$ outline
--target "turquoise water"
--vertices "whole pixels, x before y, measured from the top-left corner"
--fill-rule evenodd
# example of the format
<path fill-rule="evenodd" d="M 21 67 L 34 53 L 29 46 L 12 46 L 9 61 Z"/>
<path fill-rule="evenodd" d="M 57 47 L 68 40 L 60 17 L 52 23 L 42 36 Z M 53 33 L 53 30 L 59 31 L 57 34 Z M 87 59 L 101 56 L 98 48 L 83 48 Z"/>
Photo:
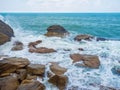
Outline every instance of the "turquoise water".
<path fill-rule="evenodd" d="M 38 64 L 42 64 L 46 65 L 47 70 L 49 71 L 49 62 L 55 62 L 59 63 L 60 66 L 67 68 L 67 72 L 64 74 L 69 78 L 68 83 L 65 90 L 71 90 L 71 87 L 76 87 L 75 90 L 100 90 L 98 86 L 103 86 L 112 87 L 116 89 L 116 90 L 120 90 L 120 75 L 116 75 L 112 70 L 113 67 L 120 66 L 120 41 L 115 40 L 111 40 L 101 41 L 98 42 L 94 40 L 90 41 L 86 41 L 78 42 L 74 41 L 75 34 L 76 35 L 86 33 L 84 34 L 89 34 L 110 39 L 120 39 L 120 13 L 72 13 L 66 13 L 68 14 L 62 13 L 61 14 L 55 13 L 57 14 L 49 13 L 1 13 L 0 15 L 0 19 L 7 23 L 14 29 L 15 37 L 13 37 L 11 41 L 6 43 L 5 44 L 0 46 L 0 55 L 7 55 L 11 57 L 19 57 L 28 58 L 31 62 L 32 63 Z M 94 69 L 84 68 L 74 65 L 77 63 L 73 64 L 72 65 L 72 61 L 70 57 L 70 54 L 74 54 L 75 53 L 92 55 L 96 55 L 99 57 L 100 63 L 99 69 Z M 47 27 L 54 24 L 59 24 L 63 26 L 70 32 L 70 36 L 64 38 L 54 37 L 47 37 L 43 35 L 47 32 Z M 43 47 L 52 48 L 56 50 L 58 52 L 47 54 L 30 53 L 28 50 L 28 44 L 37 40 L 42 40 L 41 44 L 37 45 L 37 47 Z M 15 41 L 21 41 L 24 45 L 24 49 L 20 51 L 11 51 L 11 47 L 12 48 Z M 46 85 L 46 90 L 59 90 L 54 86 L 47 82 L 48 78 L 46 74 L 43 80 L 39 80 L 39 78 L 37 79 L 41 82 Z M 81 51 L 77 49 L 82 47 L 85 51 Z M 71 51 L 65 51 L 65 49 L 69 50 Z M 82 62 L 77 62 L 80 63 Z"/>
<path fill-rule="evenodd" d="M 34 33 L 38 34 L 42 34 L 46 32 L 46 28 L 51 25 L 55 24 L 59 24 L 65 27 L 69 32 L 76 33 L 82 33 L 89 34 L 97 36 L 102 37 L 113 39 L 120 39 L 120 13 L 1 13 L 1 15 L 5 17 L 8 21 L 9 20 L 12 25 L 14 25 L 14 27 L 21 27 L 23 30 L 34 31 Z"/>

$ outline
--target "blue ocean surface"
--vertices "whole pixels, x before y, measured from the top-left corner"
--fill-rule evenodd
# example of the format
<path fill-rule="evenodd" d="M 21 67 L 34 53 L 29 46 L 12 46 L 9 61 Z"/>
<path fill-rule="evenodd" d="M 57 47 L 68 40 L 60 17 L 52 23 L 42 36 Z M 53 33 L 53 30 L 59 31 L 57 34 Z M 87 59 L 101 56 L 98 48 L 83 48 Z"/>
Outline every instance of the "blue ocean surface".
<path fill-rule="evenodd" d="M 58 24 L 63 26 L 70 32 L 79 34 L 90 34 L 96 36 L 108 38 L 113 39 L 120 39 L 120 13 L 1 13 L 0 15 L 4 16 L 6 19 L 10 21 L 11 25 L 14 25 L 14 27 L 20 27 L 24 30 L 32 31 L 36 33 L 37 34 L 42 34 L 46 32 L 47 27 L 49 27 L 51 25 Z"/>
<path fill-rule="evenodd" d="M 42 64 L 46 66 L 45 74 L 42 80 L 38 77 L 37 80 L 44 84 L 46 86 L 46 90 L 59 90 L 58 88 L 48 82 L 49 78 L 47 74 L 50 70 L 50 62 L 56 62 L 62 67 L 66 68 L 68 70 L 63 74 L 68 77 L 68 81 L 65 90 L 113 90 L 108 87 L 114 88 L 116 90 L 120 90 L 120 77 L 119 68 L 115 68 L 120 66 L 120 13 L 0 13 L 0 19 L 11 26 L 12 27 L 14 31 L 15 37 L 12 38 L 11 41 L 4 44 L 0 46 L 0 55 L 7 55 L 10 57 L 20 57 L 29 59 L 29 61 L 33 64 Z M 77 54 L 93 55 L 98 56 L 100 64 L 99 63 L 99 68 L 95 69 L 87 67 L 85 67 L 79 66 L 84 63 L 81 61 L 74 63 L 73 62 L 73 61 L 70 57 L 71 54 Z M 57 37 L 48 37 L 44 35 L 47 31 L 48 27 L 55 24 L 60 25 L 64 27 L 71 34 L 68 36 L 63 38 Z M 34 42 L 38 40 L 42 40 L 42 43 L 41 43 L 35 46 L 38 47 L 42 47 L 51 48 L 55 50 L 57 51 L 53 53 L 33 53 L 29 52 L 29 48 L 28 46 L 30 42 Z M 102 41 L 96 41 L 94 38 L 90 41 L 83 40 L 80 42 L 75 41 L 74 39 L 77 34 L 88 34 L 99 37 L 105 38 L 108 40 Z M 23 43 L 23 50 L 17 51 L 12 51 L 11 49 L 16 41 L 19 41 Z M 79 50 L 81 48 L 84 50 Z"/>

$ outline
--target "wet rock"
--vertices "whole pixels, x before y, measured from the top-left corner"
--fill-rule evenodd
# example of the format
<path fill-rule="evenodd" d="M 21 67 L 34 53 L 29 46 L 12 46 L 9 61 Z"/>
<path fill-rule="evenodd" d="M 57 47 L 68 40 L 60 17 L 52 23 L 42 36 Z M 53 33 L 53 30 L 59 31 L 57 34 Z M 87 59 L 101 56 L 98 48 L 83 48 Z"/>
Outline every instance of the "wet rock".
<path fill-rule="evenodd" d="M 36 45 L 40 44 L 41 42 L 42 44 L 42 40 L 38 40 L 34 42 L 30 42 L 28 46 L 28 47 L 32 47 L 36 48 Z"/>
<path fill-rule="evenodd" d="M 82 48 L 78 48 L 79 51 L 84 51 L 84 49 Z"/>
<path fill-rule="evenodd" d="M 37 64 L 31 64 L 27 66 L 27 71 L 29 74 L 36 75 L 44 75 L 45 71 L 45 65 Z"/>
<path fill-rule="evenodd" d="M 90 40 L 94 37 L 93 36 L 85 34 L 79 34 L 81 35 L 77 35 L 74 39 L 74 40 L 79 41 L 83 40 L 92 41 Z"/>
<path fill-rule="evenodd" d="M 0 19 L 0 45 L 1 45 L 11 40 L 11 37 L 15 36 L 14 35 L 13 29 L 8 25 L 2 21 Z"/>
<path fill-rule="evenodd" d="M 55 52 L 57 51 L 51 48 L 41 47 L 39 48 L 37 48 L 35 52 L 38 53 L 50 53 Z"/>
<path fill-rule="evenodd" d="M 84 60 L 83 59 L 83 55 L 79 54 L 75 53 L 77 54 L 70 54 L 70 57 L 73 61 L 73 63 L 80 61 Z"/>
<path fill-rule="evenodd" d="M 0 55 L 0 60 L 4 60 L 2 59 L 7 58 L 10 56 L 6 55 Z"/>
<path fill-rule="evenodd" d="M 16 77 L 8 76 L 6 77 L 0 78 L 0 90 L 16 90 L 19 84 L 19 83 Z"/>
<path fill-rule="evenodd" d="M 68 77 L 64 75 L 55 75 L 49 79 L 48 82 L 49 82 L 58 87 L 59 89 L 60 90 L 65 90 L 68 80 Z"/>
<path fill-rule="evenodd" d="M 98 38 L 97 36 L 96 41 L 103 41 L 107 40 L 107 39 L 99 37 Z"/>
<path fill-rule="evenodd" d="M 46 36 L 51 37 L 55 36 L 58 37 L 63 37 L 70 34 L 67 32 L 69 31 L 65 30 L 65 28 L 59 25 L 51 25 L 53 26 L 49 26 L 47 29 L 48 32 L 44 35 Z"/>
<path fill-rule="evenodd" d="M 14 51 L 23 50 L 23 43 L 19 41 L 17 41 L 13 44 L 13 48 L 10 50 Z"/>
<path fill-rule="evenodd" d="M 91 68 L 99 68 L 100 64 L 100 62 L 98 56 L 93 55 L 89 55 L 75 54 L 71 54 L 70 57 L 73 61 L 73 63 L 80 61 L 84 61 L 83 62 L 84 65 L 81 64 L 80 66 L 85 66 Z"/>
<path fill-rule="evenodd" d="M 45 90 L 45 86 L 41 83 L 39 81 L 31 80 L 24 80 L 18 88 L 17 90 Z"/>
<path fill-rule="evenodd" d="M 114 66 L 111 70 L 113 74 L 120 75 L 120 66 Z"/>
<path fill-rule="evenodd" d="M 11 58 L 5 58 L 2 60 L 0 60 L 0 75 L 4 73 L 10 73 L 15 72 L 18 68 L 22 68 L 25 67 L 30 63 L 28 59 L 24 58 L 19 58 L 13 57 Z"/>
<path fill-rule="evenodd" d="M 56 63 L 54 62 L 52 62 L 50 68 L 53 73 L 57 75 L 61 75 L 65 73 L 67 70 L 67 69 L 60 66 Z"/>
<path fill-rule="evenodd" d="M 98 90 L 117 90 L 117 89 L 110 87 L 100 85 L 100 89 Z"/>
<path fill-rule="evenodd" d="M 35 75 L 33 75 L 27 74 L 27 78 L 25 79 L 30 80 L 37 80 L 37 76 Z"/>
<path fill-rule="evenodd" d="M 27 70 L 25 69 L 19 69 L 16 71 L 18 80 L 20 81 L 24 80 L 27 76 Z"/>

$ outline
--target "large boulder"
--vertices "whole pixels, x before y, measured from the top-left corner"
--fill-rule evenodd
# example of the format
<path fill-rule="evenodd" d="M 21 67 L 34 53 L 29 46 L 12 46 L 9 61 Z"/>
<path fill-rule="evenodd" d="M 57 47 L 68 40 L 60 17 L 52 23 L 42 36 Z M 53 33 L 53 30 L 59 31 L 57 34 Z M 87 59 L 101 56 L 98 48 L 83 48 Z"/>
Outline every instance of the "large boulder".
<path fill-rule="evenodd" d="M 11 40 L 11 37 L 15 36 L 14 35 L 13 29 L 8 25 L 2 21 L 0 19 L 0 45 L 1 45 Z"/>
<path fill-rule="evenodd" d="M 46 36 L 51 37 L 55 36 L 58 37 L 63 37 L 69 34 L 67 30 L 63 27 L 59 25 L 51 25 L 53 26 L 49 26 L 47 29 L 48 32 L 44 35 Z"/>
<path fill-rule="evenodd" d="M 5 58 L 2 60 L 0 60 L 0 75 L 6 73 L 11 73 L 16 71 L 17 69 L 26 67 L 26 66 L 30 64 L 28 63 L 30 63 L 28 59 L 24 58 L 19 58 L 13 57 L 11 58 Z"/>
<path fill-rule="evenodd" d="M 57 75 L 61 75 L 65 73 L 67 70 L 67 69 L 60 66 L 56 63 L 54 62 L 52 62 L 50 68 L 53 73 Z"/>
<path fill-rule="evenodd" d="M 91 68 L 99 68 L 100 64 L 100 60 L 99 60 L 98 56 L 93 55 L 89 55 L 75 54 L 71 54 L 70 57 L 73 61 L 73 63 L 80 61 L 82 61 L 84 63 L 79 65 L 84 66 Z"/>
<path fill-rule="evenodd" d="M 27 66 L 27 71 L 29 74 L 36 75 L 44 75 L 45 71 L 45 65 L 37 64 L 31 64 Z"/>
<path fill-rule="evenodd" d="M 31 80 L 24 80 L 18 88 L 17 90 L 45 90 L 45 86 L 41 83 L 39 81 Z"/>
<path fill-rule="evenodd" d="M 49 82 L 58 87 L 59 89 L 60 90 L 65 90 L 68 80 L 68 77 L 64 75 L 55 75 L 49 79 L 48 82 Z"/>
<path fill-rule="evenodd" d="M 16 90 L 19 84 L 19 83 L 16 77 L 11 76 L 7 76 L 7 77 L 0 78 L 0 90 Z"/>

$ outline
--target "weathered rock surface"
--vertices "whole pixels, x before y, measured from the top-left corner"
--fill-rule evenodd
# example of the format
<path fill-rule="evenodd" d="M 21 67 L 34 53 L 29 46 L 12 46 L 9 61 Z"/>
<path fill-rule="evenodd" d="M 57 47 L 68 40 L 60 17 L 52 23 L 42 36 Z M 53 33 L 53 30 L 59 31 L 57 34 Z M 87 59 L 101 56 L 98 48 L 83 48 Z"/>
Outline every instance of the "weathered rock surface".
<path fill-rule="evenodd" d="M 53 73 L 57 75 L 61 75 L 65 73 L 67 70 L 67 69 L 60 66 L 56 63 L 54 62 L 52 62 L 50 68 Z"/>
<path fill-rule="evenodd" d="M 51 37 L 55 36 L 58 37 L 63 37 L 70 34 L 67 32 L 69 31 L 65 30 L 65 28 L 59 25 L 51 25 L 53 26 L 49 26 L 47 29 L 48 32 L 44 35 L 46 36 Z"/>
<path fill-rule="evenodd" d="M 85 34 L 81 34 L 79 35 L 78 35 L 73 39 L 77 41 L 85 40 L 90 41 L 93 37 L 93 36 Z"/>
<path fill-rule="evenodd" d="M 8 25 L 2 21 L 0 19 L 0 45 L 1 45 L 11 40 L 11 37 L 15 36 L 14 35 L 13 29 Z"/>
<path fill-rule="evenodd" d="M 98 56 L 93 55 L 89 55 L 75 54 L 71 54 L 70 57 L 73 61 L 73 63 L 80 61 L 84 61 L 83 62 L 84 65 L 81 64 L 81 66 L 85 66 L 91 68 L 99 68 L 100 64 L 100 60 L 99 60 Z"/>
<path fill-rule="evenodd" d="M 23 58 L 19 58 L 13 57 L 11 58 L 5 58 L 2 60 L 0 60 L 0 75 L 4 73 L 10 73 L 15 72 L 18 68 L 22 68 L 25 67 L 30 63 L 28 59 Z"/>
<path fill-rule="evenodd" d="M 17 41 L 13 44 L 13 48 L 10 50 L 15 51 L 22 50 L 23 48 L 23 43 L 19 41 Z"/>
<path fill-rule="evenodd" d="M 19 84 L 19 83 L 16 77 L 8 76 L 6 77 L 0 78 L 0 90 L 16 90 Z"/>
<path fill-rule="evenodd" d="M 31 64 L 27 66 L 27 71 L 29 74 L 36 75 L 44 75 L 45 71 L 45 65 L 37 64 Z"/>
<path fill-rule="evenodd" d="M 39 81 L 31 80 L 24 80 L 18 88 L 17 90 L 45 90 L 45 86 L 41 83 Z"/>
<path fill-rule="evenodd" d="M 27 70 L 25 69 L 18 69 L 16 72 L 18 80 L 20 81 L 24 80 L 27 76 Z"/>
<path fill-rule="evenodd" d="M 64 75 L 55 75 L 48 80 L 48 81 L 59 88 L 59 90 L 65 90 L 68 80 L 68 77 Z"/>

